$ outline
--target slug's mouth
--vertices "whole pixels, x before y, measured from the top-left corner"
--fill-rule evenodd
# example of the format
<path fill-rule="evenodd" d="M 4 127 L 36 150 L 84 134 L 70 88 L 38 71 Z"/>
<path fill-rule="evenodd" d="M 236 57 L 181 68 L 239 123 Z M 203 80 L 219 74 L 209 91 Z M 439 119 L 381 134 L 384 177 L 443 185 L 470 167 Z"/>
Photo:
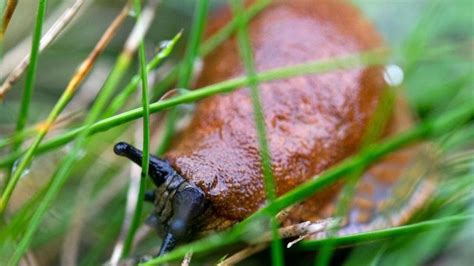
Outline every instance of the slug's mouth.
<path fill-rule="evenodd" d="M 157 228 L 161 225 L 165 232 L 159 256 L 170 250 L 181 240 L 184 240 L 189 235 L 194 223 L 207 209 L 207 204 L 204 192 L 197 186 L 189 182 L 175 171 L 168 161 L 150 155 L 148 174 L 157 188 L 157 189 L 145 195 L 145 200 L 152 202 L 157 206 L 156 212 L 149 217 L 155 220 L 152 224 Z M 125 142 L 119 142 L 114 147 L 115 154 L 125 157 L 140 166 L 142 165 L 143 155 L 142 151 Z"/>

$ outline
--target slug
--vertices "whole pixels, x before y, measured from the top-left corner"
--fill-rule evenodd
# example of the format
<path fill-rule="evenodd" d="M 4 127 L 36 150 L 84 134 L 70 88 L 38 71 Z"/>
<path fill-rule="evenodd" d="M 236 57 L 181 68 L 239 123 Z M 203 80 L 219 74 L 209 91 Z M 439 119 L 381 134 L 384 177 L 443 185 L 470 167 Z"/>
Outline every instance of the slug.
<path fill-rule="evenodd" d="M 247 89 L 243 88 L 230 93 L 212 96 L 198 103 L 191 123 L 176 139 L 164 158 L 151 157 L 149 174 L 157 188 L 145 197 L 157 206 L 148 221 L 165 237 L 158 255 L 169 251 L 178 243 L 198 233 L 224 229 L 244 219 L 266 204 L 261 163 L 250 95 Z M 328 73 L 301 76 L 259 84 L 274 178 L 278 195 L 282 195 L 360 150 L 367 130 L 388 87 L 383 77 L 383 68 L 379 66 L 336 71 Z M 257 72 L 311 61 L 356 53 L 382 47 L 384 42 L 372 25 L 350 3 L 334 0 L 275 0 L 249 23 L 248 28 Z M 339 234 L 350 234 L 404 223 L 428 196 L 421 183 L 403 174 L 417 154 L 418 147 L 412 147 L 387 156 L 362 174 L 351 210 Z M 201 87 L 246 74 L 240 56 L 235 35 L 204 58 L 204 66 L 196 86 Z M 342 183 L 338 182 L 291 208 L 281 222 L 285 226 L 306 221 L 314 221 L 333 216 L 336 202 Z M 385 136 L 402 131 L 411 125 L 413 119 L 405 102 L 399 96 L 381 134 Z M 125 156 L 141 166 L 142 153 L 127 143 L 118 143 L 115 147 L 116 154 Z M 215 32 L 232 18 L 230 11 L 224 9 L 208 23 L 208 34 Z M 390 201 L 398 191 L 394 185 L 401 183 L 416 183 L 403 203 Z"/>

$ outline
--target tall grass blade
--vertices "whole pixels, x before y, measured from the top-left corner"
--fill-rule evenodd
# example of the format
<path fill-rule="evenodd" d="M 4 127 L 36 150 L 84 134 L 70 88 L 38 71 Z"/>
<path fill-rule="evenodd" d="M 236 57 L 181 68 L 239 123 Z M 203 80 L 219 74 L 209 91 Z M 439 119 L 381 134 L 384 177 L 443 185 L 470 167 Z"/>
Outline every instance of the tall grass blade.
<path fill-rule="evenodd" d="M 40 41 L 41 39 L 42 29 L 46 11 L 47 0 L 40 0 L 38 3 L 38 7 L 36 21 L 33 36 L 31 48 L 31 62 L 29 66 L 26 78 L 25 85 L 22 95 L 21 105 L 16 127 L 16 131 L 19 132 L 23 130 L 27 122 L 28 118 L 29 108 L 35 83 L 36 77 L 36 73 L 38 62 Z M 14 145 L 14 151 L 21 145 L 21 140 Z"/>
<path fill-rule="evenodd" d="M 82 133 L 78 135 L 71 152 L 62 160 L 59 167 L 51 179 L 43 199 L 39 203 L 16 249 L 10 260 L 10 264 L 17 264 L 30 245 L 34 234 L 38 228 L 41 221 L 53 200 L 57 195 L 69 176 L 72 169 L 83 147 L 87 145 L 90 126 L 99 118 L 102 111 L 113 93 L 113 86 L 109 86 L 107 91 L 102 90 L 88 115 L 85 120 L 84 125 L 85 129 Z M 99 50 L 103 50 L 108 42 L 128 15 L 130 6 L 127 3 L 126 5 L 105 33 L 99 46 Z M 66 93 L 73 93 L 77 86 L 71 87 Z M 88 68 L 92 66 L 93 60 L 86 60 Z M 92 58 L 96 58 L 99 53 L 94 49 Z M 84 71 L 81 71 L 82 75 L 85 75 Z M 67 96 L 72 98 L 72 94 Z"/>
<path fill-rule="evenodd" d="M 251 42 L 247 30 L 248 21 L 243 19 L 243 3 L 239 0 L 231 0 L 230 2 L 234 13 L 238 19 L 237 22 L 239 28 L 237 33 L 238 35 L 239 50 L 244 63 L 247 76 L 249 79 L 249 85 L 253 108 L 254 118 L 259 146 L 264 183 L 266 195 L 270 204 L 276 199 L 276 187 L 272 170 L 271 157 L 270 151 L 268 145 L 265 123 L 265 117 L 262 105 L 261 99 L 252 52 Z M 271 220 L 272 242 L 271 246 L 272 254 L 272 265 L 284 265 L 283 250 L 283 246 L 278 231 L 278 222 L 274 216 Z"/>
<path fill-rule="evenodd" d="M 179 88 L 190 89 L 195 62 L 198 54 L 198 50 L 202 37 L 209 8 L 209 0 L 200 0 L 196 2 L 195 12 L 189 39 L 186 49 L 185 57 L 179 68 L 178 81 L 177 86 Z M 167 118 L 166 127 L 164 134 L 156 152 L 159 155 L 163 154 L 169 147 L 171 140 L 175 133 L 176 120 L 178 119 L 178 110 L 174 108 L 170 110 Z"/>
<path fill-rule="evenodd" d="M 142 91 L 143 124 L 143 156 L 141 168 L 141 175 L 137 200 L 135 207 L 135 209 L 127 236 L 125 240 L 122 257 L 126 257 L 129 255 L 135 233 L 139 225 L 141 216 L 144 199 L 145 182 L 148 175 L 149 166 L 150 148 L 150 115 L 148 95 L 148 81 L 145 46 L 143 38 L 140 40 L 138 49 L 139 55 L 140 71 Z M 140 0 L 134 0 L 133 3 L 134 9 L 136 16 L 138 22 L 141 15 L 141 5 Z"/>

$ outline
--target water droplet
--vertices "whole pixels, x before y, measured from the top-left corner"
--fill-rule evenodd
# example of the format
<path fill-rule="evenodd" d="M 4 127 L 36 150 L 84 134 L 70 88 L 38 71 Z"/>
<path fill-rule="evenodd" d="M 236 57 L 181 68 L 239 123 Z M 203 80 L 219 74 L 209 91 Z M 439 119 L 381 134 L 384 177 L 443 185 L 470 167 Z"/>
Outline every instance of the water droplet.
<path fill-rule="evenodd" d="M 15 161 L 12 168 L 11 173 L 12 175 L 16 172 L 21 161 L 21 158 L 16 160 Z M 21 175 L 21 179 L 22 178 L 28 175 L 30 171 L 30 165 L 28 165 L 23 171 Z"/>
<path fill-rule="evenodd" d="M 404 73 L 402 69 L 397 65 L 393 64 L 386 66 L 384 72 L 384 79 L 387 83 L 388 85 L 393 86 L 397 86 L 401 85 L 404 79 Z"/>
<path fill-rule="evenodd" d="M 188 93 L 191 92 L 189 89 L 183 88 L 176 88 L 176 92 L 177 91 L 179 95 L 183 95 Z"/>
<path fill-rule="evenodd" d="M 77 154 L 77 158 L 78 160 L 83 159 L 86 155 L 86 150 L 84 149 L 80 149 Z"/>
<path fill-rule="evenodd" d="M 159 50 L 162 50 L 166 48 L 172 43 L 171 40 L 163 40 L 165 41 L 161 41 L 159 45 Z"/>
<path fill-rule="evenodd" d="M 137 15 L 134 9 L 130 9 L 128 13 L 129 16 L 132 17 L 136 17 Z"/>

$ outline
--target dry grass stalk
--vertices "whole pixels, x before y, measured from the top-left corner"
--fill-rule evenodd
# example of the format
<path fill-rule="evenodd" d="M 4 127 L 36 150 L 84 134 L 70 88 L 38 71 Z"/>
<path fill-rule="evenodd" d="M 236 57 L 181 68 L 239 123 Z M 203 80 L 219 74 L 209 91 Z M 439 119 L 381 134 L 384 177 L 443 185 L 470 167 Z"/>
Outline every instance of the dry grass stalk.
<path fill-rule="evenodd" d="M 93 50 L 86 59 L 79 67 L 67 87 L 65 93 L 73 94 L 85 77 L 90 71 L 96 60 L 111 40 L 116 34 L 118 30 L 125 20 L 128 15 L 130 8 L 129 2 L 126 5 L 112 23 L 107 29 Z"/>
<path fill-rule="evenodd" d="M 76 71 L 63 93 L 46 120 L 40 127 L 36 127 L 39 132 L 34 142 L 28 149 L 23 159 L 20 163 L 16 171 L 7 185 L 0 201 L 0 213 L 4 213 L 14 189 L 21 176 L 21 174 L 33 158 L 34 153 L 41 142 L 54 124 L 56 120 L 74 95 L 75 92 L 81 83 L 90 71 L 99 56 L 111 40 L 116 34 L 118 30 L 125 20 L 130 9 L 129 3 L 127 3 L 118 16 L 114 20 L 108 28 L 87 58 L 82 63 Z"/>
<path fill-rule="evenodd" d="M 148 4 L 143 10 L 139 19 L 135 25 L 124 46 L 122 53 L 131 56 L 136 52 L 139 44 L 141 40 L 143 40 L 145 35 L 149 28 L 153 20 L 155 15 L 155 11 L 158 5 L 162 1 L 158 0 L 151 0 Z"/>
<path fill-rule="evenodd" d="M 287 238 L 296 237 L 298 238 L 292 241 L 287 244 L 287 248 L 289 248 L 306 237 L 313 234 L 323 231 L 327 229 L 334 224 L 335 220 L 333 219 L 326 219 L 315 222 L 311 222 L 309 221 L 285 227 L 279 229 L 279 236 L 282 238 Z M 220 266 L 234 265 L 268 247 L 269 243 L 272 239 L 271 233 L 267 232 L 261 237 L 256 240 L 259 244 L 254 244 L 247 247 L 227 258 L 218 264 Z"/>
<path fill-rule="evenodd" d="M 4 14 L 3 15 L 2 27 L 0 30 L 0 41 L 3 40 L 4 36 L 12 17 L 17 5 L 18 1 L 16 0 L 8 0 L 7 3 Z"/>
<path fill-rule="evenodd" d="M 0 66 L 0 79 L 4 80 L 13 70 L 13 69 L 17 67 L 20 58 L 23 58 L 30 53 L 31 44 L 32 40 L 32 36 L 27 36 L 20 42 L 16 43 L 14 47 L 12 47 L 3 55 L 2 59 L 2 63 Z M 65 0 L 60 3 L 57 8 L 55 8 L 44 22 L 44 28 L 49 29 L 45 36 L 46 36 L 52 27 L 61 16 L 68 10 L 72 8 L 72 4 L 71 3 L 79 1 L 84 3 L 81 7 L 78 13 L 71 18 L 71 23 L 66 23 L 69 25 L 73 23 L 75 18 L 77 18 L 81 12 L 84 12 L 88 6 L 89 6 L 94 2 L 91 0 Z M 61 32 L 53 39 L 56 40 L 59 35 L 65 31 L 61 29 Z M 63 28 L 66 29 L 67 27 Z"/>
<path fill-rule="evenodd" d="M 41 39 L 39 52 L 41 53 L 45 48 L 49 46 L 71 21 L 76 15 L 86 0 L 77 0 L 73 5 L 64 11 L 64 12 L 46 33 Z M 26 70 L 30 62 L 30 52 L 20 62 L 7 77 L 4 82 L 0 88 L 0 100 L 4 98 L 5 94 L 11 89 L 15 82 L 17 82 Z M 3 30 L 2 32 L 0 38 L 3 38 Z M 4 28 L 7 27 L 3 23 Z"/>
<path fill-rule="evenodd" d="M 296 237 L 303 238 L 309 235 L 311 235 L 325 230 L 334 224 L 335 220 L 333 218 L 321 220 L 317 222 L 312 222 L 308 221 L 301 223 L 292 225 L 279 229 L 279 234 L 281 238 L 287 238 Z M 256 240 L 256 242 L 266 242 L 271 241 L 272 237 L 271 233 L 267 232 L 261 237 Z"/>

